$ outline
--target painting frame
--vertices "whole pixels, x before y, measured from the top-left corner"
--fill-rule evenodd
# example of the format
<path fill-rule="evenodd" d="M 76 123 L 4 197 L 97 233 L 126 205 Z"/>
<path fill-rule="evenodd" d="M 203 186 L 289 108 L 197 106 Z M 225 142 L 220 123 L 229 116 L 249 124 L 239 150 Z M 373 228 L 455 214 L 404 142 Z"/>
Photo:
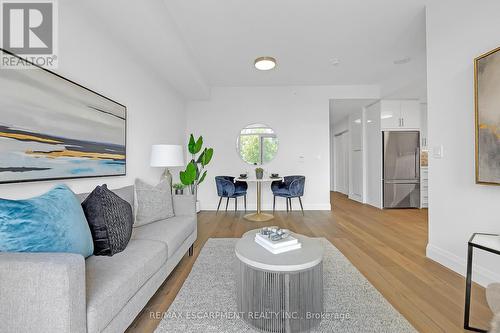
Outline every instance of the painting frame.
<path fill-rule="evenodd" d="M 479 56 L 474 59 L 474 116 L 475 124 L 474 122 L 475 130 L 475 184 L 485 185 L 500 186 L 500 178 L 498 181 L 482 180 L 480 173 L 480 114 L 479 97 L 480 91 L 479 82 L 479 63 L 490 56 L 496 54 L 500 55 L 500 46 L 494 49 L 483 54 Z"/>
<path fill-rule="evenodd" d="M 4 53 L 9 56 L 14 57 L 27 64 L 31 67 L 49 74 L 62 81 L 76 88 L 93 94 L 98 97 L 115 104 L 123 109 L 123 118 L 124 122 L 123 129 L 123 143 L 124 147 L 123 172 L 112 174 L 80 175 L 42 178 L 24 179 L 2 180 L 0 178 L 0 185 L 5 184 L 10 184 L 34 182 L 42 182 L 77 179 L 101 178 L 118 177 L 122 177 L 127 175 L 127 147 L 128 137 L 127 133 L 128 125 L 128 111 L 126 106 L 96 91 L 84 86 L 53 71 L 42 67 L 6 49 L 0 48 L 0 53 Z M 15 69 L 7 69 L 11 71 Z M 18 70 L 24 70 L 23 68 Z"/>

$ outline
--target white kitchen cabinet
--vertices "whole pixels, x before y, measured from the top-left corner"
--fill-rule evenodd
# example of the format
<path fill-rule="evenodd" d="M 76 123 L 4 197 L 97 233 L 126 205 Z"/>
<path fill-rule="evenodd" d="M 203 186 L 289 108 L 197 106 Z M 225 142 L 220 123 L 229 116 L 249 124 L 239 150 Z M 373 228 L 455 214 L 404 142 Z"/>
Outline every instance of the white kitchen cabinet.
<path fill-rule="evenodd" d="M 401 115 L 401 104 L 399 100 L 382 100 L 380 103 L 380 113 L 381 125 L 382 129 L 386 129 L 397 128 L 401 125 L 400 119 Z"/>
<path fill-rule="evenodd" d="M 427 149 L 428 145 L 428 132 L 427 127 L 428 129 L 427 122 L 427 105 L 426 103 L 422 103 L 421 105 L 420 103 L 421 121 L 421 145 L 422 149 Z"/>
<path fill-rule="evenodd" d="M 427 208 L 429 200 L 428 199 L 428 167 L 421 166 L 420 171 L 420 178 L 421 184 L 420 184 L 421 204 L 421 208 Z"/>
<path fill-rule="evenodd" d="M 381 126 L 382 130 L 401 129 L 420 129 L 420 119 L 421 113 L 420 108 L 420 104 L 418 100 L 381 100 Z"/>
<path fill-rule="evenodd" d="M 420 102 L 416 100 L 402 100 L 401 103 L 401 116 L 402 128 L 409 129 L 420 129 L 420 117 L 421 113 L 420 108 Z"/>

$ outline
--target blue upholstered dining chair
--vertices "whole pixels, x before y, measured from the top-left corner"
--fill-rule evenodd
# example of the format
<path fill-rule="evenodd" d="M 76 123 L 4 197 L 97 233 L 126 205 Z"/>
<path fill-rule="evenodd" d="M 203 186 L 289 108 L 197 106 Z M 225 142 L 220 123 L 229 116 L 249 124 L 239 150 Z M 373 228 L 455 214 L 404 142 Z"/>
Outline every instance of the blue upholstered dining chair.
<path fill-rule="evenodd" d="M 237 198 L 243 196 L 244 198 L 244 207 L 246 212 L 246 200 L 247 190 L 248 186 L 246 182 L 234 181 L 234 177 L 228 176 L 216 176 L 215 179 L 217 190 L 218 195 L 220 198 L 217 209 L 218 213 L 223 198 L 227 198 L 226 205 L 226 212 L 228 207 L 230 197 L 235 199 L 235 211 L 237 211 Z"/>
<path fill-rule="evenodd" d="M 273 212 L 275 211 L 276 197 L 285 197 L 286 201 L 287 212 L 292 210 L 292 205 L 291 198 L 298 198 L 301 208 L 303 216 L 304 214 L 303 206 L 301 199 L 304 193 L 305 181 L 305 176 L 294 175 L 292 176 L 285 176 L 282 181 L 275 181 L 271 183 L 271 187 L 273 194 Z"/>

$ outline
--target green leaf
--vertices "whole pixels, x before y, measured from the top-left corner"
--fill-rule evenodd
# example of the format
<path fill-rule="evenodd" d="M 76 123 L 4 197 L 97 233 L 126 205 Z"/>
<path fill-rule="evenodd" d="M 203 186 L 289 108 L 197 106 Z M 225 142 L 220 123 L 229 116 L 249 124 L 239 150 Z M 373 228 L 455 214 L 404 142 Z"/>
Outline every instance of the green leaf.
<path fill-rule="evenodd" d="M 181 171 L 179 175 L 180 177 L 181 182 L 185 185 L 190 185 L 194 183 L 196 179 L 197 175 L 197 169 L 196 164 L 191 161 L 186 167 L 185 171 Z"/>
<path fill-rule="evenodd" d="M 203 138 L 201 135 L 196 142 L 194 148 L 194 153 L 191 154 L 197 154 L 201 150 L 203 143 Z"/>
<path fill-rule="evenodd" d="M 193 162 L 193 163 L 195 167 L 195 171 L 194 175 L 196 181 L 197 180 L 199 179 L 200 171 L 198 165 L 198 164 Z"/>
<path fill-rule="evenodd" d="M 190 137 L 188 145 L 188 149 L 191 154 L 195 154 L 196 153 L 195 150 L 195 146 L 196 144 L 193 134 L 191 134 Z"/>
<path fill-rule="evenodd" d="M 196 159 L 196 163 L 202 163 L 206 150 L 206 147 L 199 156 L 197 160 Z"/>
<path fill-rule="evenodd" d="M 206 172 L 205 170 L 201 177 L 199 181 L 198 180 L 198 184 L 201 184 L 204 180 L 207 174 L 207 170 Z"/>
<path fill-rule="evenodd" d="M 180 171 L 179 176 L 180 180 L 182 184 L 187 186 L 192 184 L 189 182 L 191 181 L 189 181 L 187 173 L 184 171 Z"/>
<path fill-rule="evenodd" d="M 203 158 L 201 162 L 203 166 L 204 166 L 208 165 L 211 160 L 213 156 L 214 151 L 213 148 L 208 148 L 210 149 L 205 148 L 203 155 Z"/>

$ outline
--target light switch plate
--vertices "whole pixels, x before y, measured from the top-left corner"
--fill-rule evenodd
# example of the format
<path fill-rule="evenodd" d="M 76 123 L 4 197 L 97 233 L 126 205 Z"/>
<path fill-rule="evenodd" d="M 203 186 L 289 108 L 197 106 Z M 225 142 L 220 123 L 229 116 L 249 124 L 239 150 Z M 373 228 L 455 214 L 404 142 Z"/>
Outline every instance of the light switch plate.
<path fill-rule="evenodd" d="M 438 159 L 444 158 L 443 157 L 444 148 L 443 145 L 439 145 L 441 146 L 434 146 L 432 149 L 432 157 Z"/>

